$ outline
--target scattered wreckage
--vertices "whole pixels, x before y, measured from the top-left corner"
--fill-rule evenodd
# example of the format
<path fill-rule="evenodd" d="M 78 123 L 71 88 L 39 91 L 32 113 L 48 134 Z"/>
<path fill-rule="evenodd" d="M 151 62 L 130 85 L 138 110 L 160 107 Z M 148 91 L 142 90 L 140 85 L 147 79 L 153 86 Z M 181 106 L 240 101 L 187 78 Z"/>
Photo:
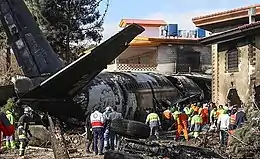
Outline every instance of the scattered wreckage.
<path fill-rule="evenodd" d="M 115 132 L 119 135 L 124 137 L 120 139 L 118 151 L 109 151 L 105 153 L 104 159 L 144 159 L 154 158 L 185 159 L 196 159 L 200 158 L 203 159 L 224 158 L 216 153 L 210 150 L 204 148 L 200 148 L 191 146 L 182 145 L 178 145 L 174 143 L 170 143 L 167 145 L 160 144 L 154 141 L 146 140 L 144 139 L 148 139 L 150 134 L 150 128 L 146 124 L 139 122 L 130 120 L 121 119 L 112 121 L 111 126 L 111 131 Z"/>

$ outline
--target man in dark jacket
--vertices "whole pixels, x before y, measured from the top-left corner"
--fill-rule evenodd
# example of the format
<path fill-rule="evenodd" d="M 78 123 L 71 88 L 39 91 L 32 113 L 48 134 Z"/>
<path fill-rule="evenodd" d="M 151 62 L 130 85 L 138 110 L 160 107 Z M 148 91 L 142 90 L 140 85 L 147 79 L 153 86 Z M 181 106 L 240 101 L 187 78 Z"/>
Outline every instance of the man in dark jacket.
<path fill-rule="evenodd" d="M 33 116 L 32 112 L 34 111 L 28 106 L 25 106 L 24 110 L 24 114 L 19 118 L 18 125 L 18 136 L 20 144 L 19 152 L 19 156 L 24 156 L 25 151 L 25 147 L 26 148 L 30 138 L 32 137 L 32 135 L 29 129 L 29 125 L 31 120 L 32 120 Z"/>
<path fill-rule="evenodd" d="M 247 120 L 246 117 L 246 115 L 243 108 L 239 108 L 237 113 L 236 116 L 236 123 L 235 121 L 237 128 L 241 128 L 246 120 Z"/>
<path fill-rule="evenodd" d="M 111 122 L 117 119 L 123 119 L 123 117 L 121 113 L 117 112 L 117 108 L 118 107 L 114 106 L 111 113 L 109 115 L 109 119 Z M 115 149 L 115 145 L 114 142 L 116 138 L 116 141 L 118 141 L 118 137 L 116 137 L 116 133 L 112 131 L 110 131 L 110 134 L 109 134 L 111 150 L 114 150 Z"/>
<path fill-rule="evenodd" d="M 86 120 L 85 129 L 87 137 L 87 141 L 86 150 L 87 153 L 90 153 L 90 148 L 91 144 L 92 144 L 92 149 L 93 152 L 94 150 L 94 143 L 93 145 L 92 142 L 93 144 L 93 133 L 91 127 L 90 117 L 90 113 L 88 113 L 87 116 Z"/>

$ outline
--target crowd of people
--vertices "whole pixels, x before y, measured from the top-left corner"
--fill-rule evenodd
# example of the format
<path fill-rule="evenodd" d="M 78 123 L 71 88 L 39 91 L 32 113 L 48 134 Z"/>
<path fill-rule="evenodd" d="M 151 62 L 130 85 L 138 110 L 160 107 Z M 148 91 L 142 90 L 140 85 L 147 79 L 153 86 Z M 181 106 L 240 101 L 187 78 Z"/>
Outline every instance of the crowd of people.
<path fill-rule="evenodd" d="M 232 105 L 228 104 L 224 106 L 222 105 L 217 106 L 213 103 L 196 103 L 184 105 L 173 105 L 168 101 L 166 101 L 168 107 L 160 113 L 153 109 L 148 109 L 145 124 L 149 125 L 150 129 L 150 139 L 157 138 L 155 139 L 160 139 L 160 130 L 168 131 L 174 129 L 176 130 L 175 139 L 176 141 L 180 140 L 182 133 L 186 142 L 191 138 L 200 139 L 200 134 L 204 127 L 208 127 L 208 131 L 212 131 L 219 132 L 220 138 L 220 144 L 227 146 L 228 144 L 228 136 L 233 133 L 236 128 L 241 128 L 246 120 L 246 115 L 243 108 L 239 105 Z M 118 112 L 116 106 L 112 107 L 108 106 L 103 113 L 100 107 L 94 107 L 87 115 L 85 128 L 87 139 L 86 152 L 89 153 L 92 151 L 97 155 L 103 155 L 104 150 L 115 150 L 119 136 L 110 129 L 110 125 L 113 120 L 119 119 L 123 119 L 122 113 Z M 29 130 L 29 126 L 32 116 L 33 110 L 28 106 L 24 106 L 24 114 L 19 119 L 16 131 L 19 142 L 19 155 L 24 157 L 25 149 L 32 135 Z M 4 147 L 7 149 L 15 149 L 16 147 L 14 135 L 6 136 L 6 143 Z M 11 125 L 15 125 L 14 121 L 13 110 L 6 109 L 5 114 Z"/>
<path fill-rule="evenodd" d="M 154 135 L 159 140 L 159 130 L 166 130 L 164 131 L 175 129 L 176 131 L 176 135 L 175 140 L 178 141 L 183 132 L 184 139 L 188 142 L 190 138 L 200 139 L 200 134 L 203 129 L 207 127 L 209 131 L 219 132 L 220 138 L 220 144 L 227 146 L 228 142 L 228 138 L 229 134 L 232 134 L 235 129 L 242 127 L 242 126 L 246 120 L 246 116 L 243 108 L 239 105 L 233 105 L 229 104 L 216 106 L 214 102 L 208 103 L 196 103 L 184 105 L 175 105 L 171 106 L 171 103 L 167 100 L 168 108 L 164 110 L 161 114 L 157 113 L 153 109 L 149 109 L 147 113 L 148 113 L 145 123 L 149 125 L 151 130 L 150 135 L 151 139 Z"/>

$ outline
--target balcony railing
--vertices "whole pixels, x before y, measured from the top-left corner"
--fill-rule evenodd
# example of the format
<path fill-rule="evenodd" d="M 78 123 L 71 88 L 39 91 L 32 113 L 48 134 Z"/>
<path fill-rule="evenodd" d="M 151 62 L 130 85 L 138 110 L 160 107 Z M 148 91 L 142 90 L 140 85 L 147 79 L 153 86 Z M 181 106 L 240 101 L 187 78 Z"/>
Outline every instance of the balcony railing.
<path fill-rule="evenodd" d="M 119 71 L 125 72 L 129 71 L 136 72 L 155 72 L 157 67 L 157 65 L 155 64 L 110 64 L 112 65 L 108 65 L 106 71 L 117 71 L 121 72 Z"/>

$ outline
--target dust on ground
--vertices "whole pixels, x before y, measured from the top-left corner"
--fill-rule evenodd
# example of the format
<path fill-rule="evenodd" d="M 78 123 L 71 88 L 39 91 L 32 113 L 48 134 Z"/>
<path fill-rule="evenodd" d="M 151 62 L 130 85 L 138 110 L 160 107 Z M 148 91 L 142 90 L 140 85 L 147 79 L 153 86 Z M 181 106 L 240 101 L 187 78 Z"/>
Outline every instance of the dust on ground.
<path fill-rule="evenodd" d="M 52 151 L 46 150 L 36 150 L 28 148 L 26 152 L 26 154 L 25 158 L 32 159 L 54 159 L 54 156 Z M 78 152 L 70 154 L 70 158 L 73 159 L 103 159 L 103 156 L 96 155 L 92 154 L 88 154 L 83 151 L 85 150 L 78 150 Z M 15 152 L 6 152 L 2 154 L 0 154 L 0 158 L 3 159 L 17 159 L 19 158 L 18 154 L 18 150 Z"/>

